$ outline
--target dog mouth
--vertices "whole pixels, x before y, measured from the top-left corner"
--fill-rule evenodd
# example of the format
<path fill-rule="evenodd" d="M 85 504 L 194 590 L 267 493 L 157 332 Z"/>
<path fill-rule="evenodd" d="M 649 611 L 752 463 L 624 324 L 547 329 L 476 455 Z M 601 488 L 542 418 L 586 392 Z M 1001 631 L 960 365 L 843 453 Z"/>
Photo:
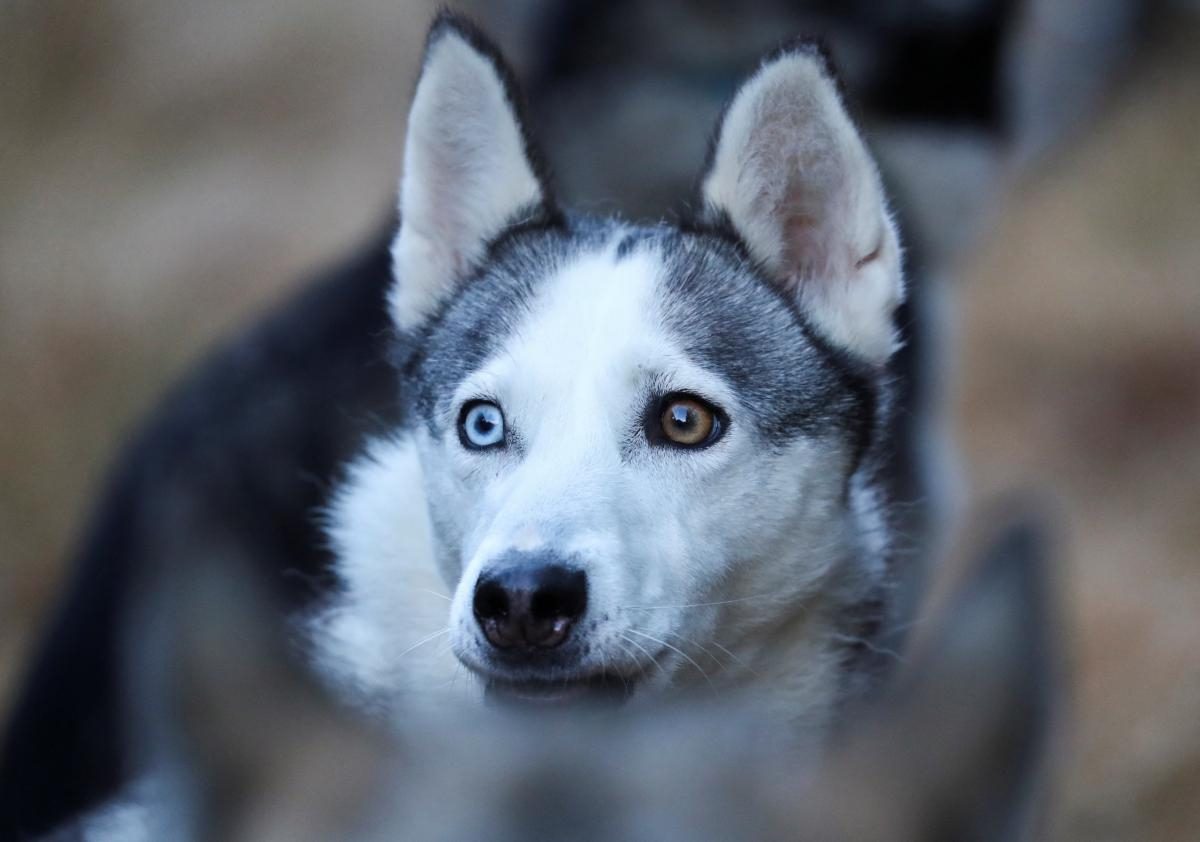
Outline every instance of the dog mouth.
<path fill-rule="evenodd" d="M 593 675 L 555 680 L 531 680 L 517 681 L 495 678 L 488 679 L 485 685 L 485 697 L 489 703 L 508 706 L 530 707 L 594 706 L 620 704 L 630 698 L 637 679 L 608 672 L 602 672 Z"/>

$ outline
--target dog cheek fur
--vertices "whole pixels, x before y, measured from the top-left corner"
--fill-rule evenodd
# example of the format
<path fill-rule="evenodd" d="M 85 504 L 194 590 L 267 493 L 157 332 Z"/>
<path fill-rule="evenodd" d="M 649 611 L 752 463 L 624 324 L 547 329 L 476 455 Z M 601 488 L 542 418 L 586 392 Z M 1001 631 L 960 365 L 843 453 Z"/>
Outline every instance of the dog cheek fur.
<path fill-rule="evenodd" d="M 389 710 L 399 703 L 419 704 L 430 700 L 429 688 L 450 680 L 458 669 L 436 641 L 424 646 L 421 642 L 447 626 L 446 584 L 430 560 L 436 546 L 428 513 L 416 443 L 407 437 L 376 440 L 348 470 L 347 478 L 325 515 L 327 534 L 338 559 L 339 586 L 330 599 L 305 621 L 305 630 L 318 671 L 355 704 L 376 712 Z"/>

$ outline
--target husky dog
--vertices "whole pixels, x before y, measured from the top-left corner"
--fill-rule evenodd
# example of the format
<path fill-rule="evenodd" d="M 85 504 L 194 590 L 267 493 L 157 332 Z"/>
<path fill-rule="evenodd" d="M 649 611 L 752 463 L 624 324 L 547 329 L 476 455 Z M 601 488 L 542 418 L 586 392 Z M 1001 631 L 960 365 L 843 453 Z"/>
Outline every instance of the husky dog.
<path fill-rule="evenodd" d="M 70 562 L 71 576 L 20 682 L 0 748 L 0 839 L 34 837 L 117 793 L 136 771 L 128 749 L 137 736 L 120 689 L 126 651 L 118 642 L 134 593 L 158 567 L 192 564 L 194 545 L 219 532 L 265 575 L 289 615 L 308 613 L 340 578 L 343 589 L 316 625 L 318 658 L 360 698 L 389 710 L 405 682 L 432 702 L 442 686 L 456 695 L 482 687 L 447 651 L 450 621 L 444 597 L 457 586 L 456 643 L 463 646 L 474 616 L 473 563 L 485 537 L 562 553 L 587 579 L 588 606 L 540 666 L 483 664 L 492 644 L 477 636 L 476 662 L 500 693 L 548 696 L 539 676 L 586 677 L 580 695 L 611 692 L 649 699 L 669 687 L 768 687 L 790 647 L 798 665 L 774 699 L 809 698 L 782 711 L 821 731 L 829 698 L 853 692 L 880 648 L 897 649 L 897 624 L 881 639 L 873 626 L 892 603 L 916 601 L 936 504 L 933 414 L 929 363 L 945 357 L 928 326 L 931 297 L 965 226 L 996 192 L 997 159 L 1029 130 L 1016 117 L 1057 115 L 1085 99 L 1060 84 L 1092 79 L 1111 51 L 1088 46 L 1089 24 L 1065 51 L 1058 19 L 1047 31 L 1055 49 L 1029 48 L 1022 3 L 977 0 L 952 4 L 750 0 L 740 5 L 490 1 L 476 6 L 503 25 L 535 106 L 534 123 L 570 203 L 611 202 L 638 218 L 663 214 L 699 170 L 711 121 L 756 57 L 786 32 L 816 32 L 834 43 L 906 231 L 906 299 L 894 318 L 903 346 L 886 361 L 888 292 L 851 279 L 893 281 L 894 253 L 842 271 L 873 252 L 849 224 L 867 220 L 878 189 L 814 52 L 796 46 L 762 68 L 728 111 L 692 222 L 682 229 L 644 228 L 566 216 L 557 210 L 490 49 L 459 70 L 468 86 L 450 101 L 496 106 L 456 123 L 426 110 L 424 139 L 409 154 L 443 181 L 406 179 L 407 214 L 427 199 L 398 255 L 413 264 L 431 220 L 453 234 L 424 263 L 461 261 L 458 280 L 393 286 L 394 222 L 272 312 L 219 346 L 165 397 L 123 449 Z M 771 113 L 791 67 L 813 70 L 807 125 L 808 151 L 843 150 L 793 182 L 768 143 L 740 162 L 747 179 L 729 180 L 747 124 Z M 498 361 L 520 353 L 537 364 L 495 383 L 504 432 L 503 449 L 454 450 L 455 419 L 439 415 L 468 375 L 502 376 Z M 669 387 L 697 403 L 653 407 L 717 431 L 709 447 L 677 445 L 628 426 L 639 384 L 654 396 Z M 404 323 L 402 414 L 384 349 L 399 317 Z M 640 341 L 638 354 L 676 379 L 612 381 Z M 329 492 L 369 434 L 383 434 L 330 508 Z M 191 521 L 163 536 L 164 511 L 183 503 Z M 825 190 L 843 201 L 810 218 L 802 211 Z M 518 510 L 547 516 L 527 529 L 501 522 Z M 773 200 L 802 199 L 784 231 Z M 541 475 L 547 482 L 542 500 L 519 501 Z M 328 509 L 338 572 L 318 517 Z M 756 646 L 769 639 L 780 660 L 762 664 Z M 597 328 L 622 320 L 593 354 Z M 898 593 L 886 586 L 892 565 L 907 582 Z M 613 453 L 620 419 L 630 437 Z M 506 202 L 527 204 L 510 224 Z M 864 248 L 850 258 L 837 244 Z"/>
<path fill-rule="evenodd" d="M 701 187 L 703 210 L 685 226 L 646 226 L 561 212 L 522 122 L 519 96 L 497 51 L 459 18 L 443 14 L 432 27 L 408 125 L 390 312 L 403 342 L 397 353 L 407 404 L 405 429 L 375 441 L 354 468 L 328 514 L 342 590 L 315 624 L 321 663 L 375 708 L 463 687 L 454 681 L 459 663 L 490 693 L 542 702 L 613 694 L 638 698 L 685 689 L 740 688 L 812 736 L 826 731 L 838 701 L 874 664 L 869 648 L 887 596 L 890 562 L 889 509 L 879 474 L 890 408 L 888 360 L 898 344 L 892 315 L 903 297 L 900 245 L 875 165 L 846 112 L 828 61 L 815 44 L 799 41 L 772 54 L 735 95 L 718 127 Z"/>
<path fill-rule="evenodd" d="M 195 565 L 154 625 L 156 648 L 137 695 L 151 699 L 159 746 L 171 774 L 162 782 L 160 810 L 126 813 L 124 826 L 148 838 L 243 840 L 373 839 L 506 840 L 544 839 L 839 840 L 846 842 L 1021 839 L 1038 825 L 1059 693 L 1053 606 L 1040 532 L 1027 521 L 1009 526 L 974 563 L 965 582 L 945 604 L 892 684 L 871 705 L 850 714 L 851 725 L 827 752 L 814 755 L 785 749 L 776 729 L 725 704 L 565 717 L 554 711 L 531 716 L 500 708 L 471 719 L 413 713 L 398 734 L 380 733 L 341 707 L 295 661 L 245 581 L 220 564 Z M 113 813 L 106 827 L 114 830 L 123 818 Z"/>

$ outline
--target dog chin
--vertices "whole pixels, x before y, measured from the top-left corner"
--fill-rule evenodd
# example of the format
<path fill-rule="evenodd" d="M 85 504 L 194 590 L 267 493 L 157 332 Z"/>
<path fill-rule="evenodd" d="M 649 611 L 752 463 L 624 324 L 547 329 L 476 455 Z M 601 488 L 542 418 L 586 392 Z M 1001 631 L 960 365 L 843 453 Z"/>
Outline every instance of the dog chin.
<path fill-rule="evenodd" d="M 489 704 L 526 708 L 581 706 L 602 706 L 625 703 L 633 693 L 638 681 L 638 676 L 626 676 L 608 671 L 577 677 L 569 677 L 552 680 L 511 680 L 498 677 L 484 677 L 485 697 Z"/>

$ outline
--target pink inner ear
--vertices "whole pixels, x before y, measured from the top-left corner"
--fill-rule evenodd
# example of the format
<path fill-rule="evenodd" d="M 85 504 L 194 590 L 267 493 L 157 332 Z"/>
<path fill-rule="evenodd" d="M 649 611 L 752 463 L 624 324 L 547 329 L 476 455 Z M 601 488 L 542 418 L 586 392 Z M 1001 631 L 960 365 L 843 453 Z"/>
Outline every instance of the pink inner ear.
<path fill-rule="evenodd" d="M 783 263 L 784 275 L 791 286 L 819 276 L 827 270 L 828 256 L 826 252 L 827 245 L 823 241 L 821 219 L 811 214 L 799 211 L 795 211 L 786 215 L 783 224 Z"/>
<path fill-rule="evenodd" d="M 828 240 L 828 233 L 823 227 L 823 220 L 813 214 L 801 211 L 793 211 L 786 216 L 783 225 L 783 257 L 785 274 L 792 284 L 827 274 L 836 269 L 832 264 L 834 260 L 833 246 Z M 884 243 L 881 238 L 876 246 L 867 254 L 854 260 L 853 267 L 857 272 L 881 257 Z M 845 263 L 840 270 L 845 272 Z M 843 254 L 843 259 L 851 257 Z"/>

